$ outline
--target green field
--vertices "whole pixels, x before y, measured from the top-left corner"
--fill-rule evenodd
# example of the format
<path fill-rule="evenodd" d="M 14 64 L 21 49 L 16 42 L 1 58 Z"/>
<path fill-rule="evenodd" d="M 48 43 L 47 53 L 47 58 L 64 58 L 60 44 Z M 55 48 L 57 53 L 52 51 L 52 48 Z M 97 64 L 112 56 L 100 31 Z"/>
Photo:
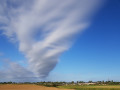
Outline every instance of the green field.
<path fill-rule="evenodd" d="M 101 86 L 103 85 L 99 86 L 93 85 L 95 86 L 91 85 L 87 86 L 73 85 L 69 85 L 67 86 L 57 86 L 60 88 L 70 89 L 81 90 L 120 90 L 120 85 L 111 85 Z"/>

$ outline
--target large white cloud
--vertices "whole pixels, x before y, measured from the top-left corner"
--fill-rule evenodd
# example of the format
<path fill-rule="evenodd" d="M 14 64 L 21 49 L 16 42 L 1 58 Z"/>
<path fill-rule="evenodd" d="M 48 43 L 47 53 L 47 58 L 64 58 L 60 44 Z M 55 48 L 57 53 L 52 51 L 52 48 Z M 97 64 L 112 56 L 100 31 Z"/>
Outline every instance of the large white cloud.
<path fill-rule="evenodd" d="M 91 21 L 91 18 L 93 14 L 94 14 L 101 4 L 103 0 L 0 0 L 0 29 L 4 31 L 3 32 L 10 40 L 15 42 L 18 43 L 19 47 L 19 51 L 23 53 L 28 60 L 28 67 L 23 69 L 23 68 L 19 70 L 23 72 L 27 69 L 27 72 L 33 72 L 35 77 L 42 77 L 40 78 L 46 77 L 49 73 L 56 65 L 60 56 L 64 51 L 68 50 L 72 43 L 72 38 L 77 34 L 86 28 L 87 28 Z M 16 70 L 12 70 L 12 73 L 16 73 Z M 16 65 L 12 65 L 16 67 L 17 67 L 17 63 Z M 28 76 L 28 74 L 25 75 Z"/>

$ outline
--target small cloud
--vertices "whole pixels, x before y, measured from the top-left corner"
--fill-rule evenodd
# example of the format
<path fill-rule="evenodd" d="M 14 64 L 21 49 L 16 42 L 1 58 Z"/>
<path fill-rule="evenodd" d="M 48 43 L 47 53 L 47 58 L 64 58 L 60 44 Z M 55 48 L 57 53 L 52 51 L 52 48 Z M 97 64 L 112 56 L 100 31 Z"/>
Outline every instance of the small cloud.
<path fill-rule="evenodd" d="M 1 52 L 0 51 L 0 56 L 3 56 L 5 54 Z"/>
<path fill-rule="evenodd" d="M 27 81 L 34 81 L 35 78 L 33 73 L 26 68 L 25 68 L 19 64 L 15 62 L 10 61 L 12 60 L 7 59 L 3 59 L 2 62 L 4 64 L 4 68 L 0 70 L 0 78 L 2 78 L 1 81 L 10 81 L 8 80 L 15 81 L 13 80 L 18 81 L 16 80 L 20 81 L 24 81 L 22 82 Z"/>

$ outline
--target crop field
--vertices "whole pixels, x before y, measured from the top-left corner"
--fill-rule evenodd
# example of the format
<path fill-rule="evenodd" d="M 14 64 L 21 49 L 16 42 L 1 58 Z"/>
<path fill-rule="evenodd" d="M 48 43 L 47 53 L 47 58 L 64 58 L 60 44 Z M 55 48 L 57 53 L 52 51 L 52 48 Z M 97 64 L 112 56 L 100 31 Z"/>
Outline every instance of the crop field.
<path fill-rule="evenodd" d="M 58 88 L 54 87 L 48 87 L 32 84 L 0 84 L 0 90 L 120 90 L 120 85 L 108 85 L 104 86 L 100 85 L 101 86 L 95 85 L 87 85 L 89 86 L 85 85 L 83 86 L 77 85 L 75 85 L 61 86 L 56 87 Z"/>
<path fill-rule="evenodd" d="M 46 87 L 37 85 L 29 84 L 28 85 L 24 84 L 19 85 L 17 84 L 8 84 L 2 85 L 1 83 L 0 88 L 0 90 L 70 90 L 68 89 L 61 89 L 53 87 Z"/>
<path fill-rule="evenodd" d="M 120 85 L 110 85 L 102 86 L 103 85 L 99 86 L 94 85 L 96 86 L 92 85 L 86 86 L 72 85 L 67 85 L 69 86 L 59 86 L 59 88 L 69 89 L 80 90 L 120 90 Z"/>

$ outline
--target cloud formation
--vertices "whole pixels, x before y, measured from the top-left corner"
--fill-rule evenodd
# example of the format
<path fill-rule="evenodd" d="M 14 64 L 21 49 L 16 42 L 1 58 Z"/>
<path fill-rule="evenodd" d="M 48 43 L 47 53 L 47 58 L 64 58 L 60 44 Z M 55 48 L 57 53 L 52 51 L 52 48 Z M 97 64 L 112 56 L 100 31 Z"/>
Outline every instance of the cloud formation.
<path fill-rule="evenodd" d="M 1 52 L 0 51 L 0 56 L 3 56 L 5 54 Z"/>
<path fill-rule="evenodd" d="M 5 35 L 13 42 L 17 43 L 19 46 L 19 51 L 23 53 L 27 59 L 28 61 L 28 67 L 24 68 L 24 69 L 19 65 L 14 63 L 11 67 L 11 72 L 8 73 L 16 73 L 15 75 L 12 74 L 13 78 L 18 76 L 16 74 L 23 73 L 20 77 L 24 76 L 29 77 L 29 75 L 36 77 L 44 78 L 44 77 L 48 76 L 49 72 L 55 67 L 58 62 L 58 60 L 62 53 L 69 49 L 72 43 L 72 40 L 74 36 L 89 26 L 91 19 L 92 15 L 94 14 L 101 4 L 103 0 L 0 0 L 0 30 L 2 30 Z M 18 70 L 13 70 L 17 68 L 12 67 L 17 67 Z"/>

